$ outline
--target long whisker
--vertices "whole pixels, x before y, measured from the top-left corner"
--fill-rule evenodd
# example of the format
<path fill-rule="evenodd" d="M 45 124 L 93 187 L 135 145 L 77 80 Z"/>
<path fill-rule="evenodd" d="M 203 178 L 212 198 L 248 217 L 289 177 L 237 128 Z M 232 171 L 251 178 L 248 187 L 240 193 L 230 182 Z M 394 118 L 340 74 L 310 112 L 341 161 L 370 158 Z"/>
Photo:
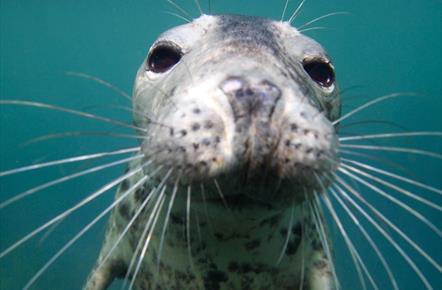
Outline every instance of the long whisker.
<path fill-rule="evenodd" d="M 174 16 L 186 22 L 186 23 L 190 23 L 192 21 L 186 17 L 174 12 L 167 11 L 163 11 L 161 12 L 169 15 Z"/>
<path fill-rule="evenodd" d="M 280 22 L 283 22 L 285 17 L 286 12 L 287 12 L 288 5 L 290 1 L 291 0 L 286 0 L 285 3 L 283 11 L 281 17 Z"/>
<path fill-rule="evenodd" d="M 433 290 L 431 285 L 425 276 L 420 269 L 409 256 L 385 230 L 362 208 L 338 185 L 334 185 L 338 190 L 342 196 L 354 206 L 374 227 L 383 235 L 398 252 L 405 260 L 410 266 L 423 283 L 428 290 Z M 363 199 L 358 192 L 357 192 L 350 186 L 344 181 L 337 176 L 337 181 L 345 188 L 356 197 L 365 203 Z"/>
<path fill-rule="evenodd" d="M 304 289 L 305 269 L 305 225 L 305 203 L 303 203 L 302 206 L 302 210 L 301 214 L 302 218 L 301 237 L 301 246 L 302 244 L 301 253 L 301 273 L 300 277 L 301 277 L 300 285 L 298 290 L 302 290 Z"/>
<path fill-rule="evenodd" d="M 278 266 L 281 262 L 287 249 L 291 234 L 292 230 L 293 223 L 294 213 L 295 202 L 293 201 L 289 220 L 289 224 L 287 230 L 287 235 L 281 252 L 277 260 L 276 266 L 277 264 Z"/>
<path fill-rule="evenodd" d="M 150 226 L 161 202 L 161 197 L 165 197 L 164 192 L 165 194 L 166 186 L 163 185 L 166 183 L 172 172 L 172 169 L 170 169 L 156 188 L 154 188 L 152 195 L 156 197 L 156 201 L 148 220 L 146 223 L 142 233 L 136 247 L 135 251 L 133 251 L 133 256 L 128 267 L 127 271 L 125 276 L 123 285 L 121 289 L 125 289 L 129 279 L 131 273 L 137 259 L 137 253 L 142 250 L 143 240 L 147 237 Z M 130 285 L 134 286 L 133 285 L 135 278 L 134 274 Z"/>
<path fill-rule="evenodd" d="M 52 166 L 70 163 L 99 158 L 116 155 L 123 154 L 131 153 L 140 151 L 141 147 L 130 147 L 132 148 L 118 149 L 120 150 L 110 151 L 104 152 L 78 156 L 42 163 L 25 166 L 19 168 L 11 169 L 6 171 L 0 172 L 0 177 L 2 177 L 13 174 L 39 169 Z"/>
<path fill-rule="evenodd" d="M 120 121 L 105 117 L 100 116 L 63 107 L 37 102 L 21 100 L 0 100 L 0 105 L 13 105 L 26 106 L 42 108 L 51 110 L 58 111 L 91 119 L 124 127 L 138 130 L 143 132 L 147 132 L 147 129 L 133 125 Z"/>
<path fill-rule="evenodd" d="M 346 11 L 338 11 L 340 12 L 335 12 L 326 14 L 322 16 L 316 18 L 302 25 L 297 28 L 298 30 L 302 30 L 303 28 L 308 26 L 316 22 L 329 17 L 339 15 L 349 15 L 350 13 Z"/>
<path fill-rule="evenodd" d="M 203 184 L 200 184 L 200 188 L 202 200 L 203 201 L 204 211 L 209 228 L 213 235 L 213 226 L 211 221 L 209 217 L 207 202 L 205 191 L 205 188 Z"/>
<path fill-rule="evenodd" d="M 117 239 L 104 258 L 101 259 L 99 264 L 94 271 L 94 273 L 99 272 L 100 269 L 105 265 L 106 261 L 110 258 L 112 254 L 115 250 L 118 245 L 127 233 L 133 224 L 141 213 L 148 205 L 150 201 L 153 197 L 157 191 L 157 188 L 153 188 L 149 193 L 145 199 L 134 214 L 134 215 L 128 223 Z M 151 173 L 149 177 L 152 178 L 160 171 L 160 168 L 158 168 L 153 172 Z M 90 275 L 93 276 L 93 274 Z"/>
<path fill-rule="evenodd" d="M 170 199 L 165 219 L 163 229 L 161 235 L 159 248 L 157 260 L 157 271 L 159 271 L 161 257 L 163 249 L 165 236 L 169 222 L 170 217 L 176 195 L 178 190 L 178 186 L 181 176 L 178 176 L 178 177 L 174 185 L 172 193 Z"/>
<path fill-rule="evenodd" d="M 428 227 L 440 237 L 442 237 L 442 232 L 432 223 L 425 217 L 420 213 L 409 206 L 388 194 L 384 191 L 377 187 L 362 179 L 346 170 L 347 169 L 352 170 L 350 171 L 356 172 L 360 175 L 366 176 L 373 180 L 378 181 L 374 177 L 348 165 L 341 164 L 342 167 L 338 169 L 341 172 L 353 179 L 387 199 L 391 201 L 398 206 L 402 208 L 414 216 Z"/>
<path fill-rule="evenodd" d="M 315 193 L 315 196 L 312 201 L 308 202 L 315 226 L 318 231 L 322 246 L 325 252 L 327 258 L 330 262 L 330 265 L 334 280 L 337 288 L 340 289 L 339 285 L 339 281 L 337 276 L 335 266 L 334 268 L 333 258 L 331 252 L 330 247 L 328 243 L 326 232 L 323 225 L 321 215 L 321 210 L 319 206 L 319 202 L 317 202 L 318 195 L 319 194 Z"/>
<path fill-rule="evenodd" d="M 231 210 L 227 203 L 226 198 L 225 200 L 225 195 L 224 195 L 218 182 L 215 178 L 214 180 L 214 183 L 217 190 L 217 192 L 221 199 L 226 209 L 230 212 L 231 212 Z"/>
<path fill-rule="evenodd" d="M 291 16 L 287 22 L 290 24 L 292 24 L 292 23 L 296 17 L 300 14 L 302 8 L 306 0 L 302 0 L 296 9 Z"/>
<path fill-rule="evenodd" d="M 135 160 L 143 158 L 144 157 L 143 153 L 135 156 L 116 161 L 102 165 L 91 168 L 86 170 L 62 177 L 40 185 L 25 191 L 14 196 L 6 200 L 0 204 L 0 210 L 26 197 L 34 194 L 43 190 L 51 187 L 82 176 L 100 171 L 111 167 L 129 162 Z"/>
<path fill-rule="evenodd" d="M 386 158 L 375 155 L 364 153 L 352 150 L 348 150 L 340 148 L 339 149 L 339 153 L 343 156 L 348 155 L 362 157 L 366 160 L 372 160 L 394 168 L 403 172 L 410 173 L 409 170 L 402 165 L 396 162 L 391 161 Z"/>
<path fill-rule="evenodd" d="M 353 115 L 363 110 L 380 102 L 386 101 L 386 100 L 398 97 L 409 96 L 413 96 L 416 94 L 408 93 L 394 93 L 377 98 L 364 104 L 342 116 L 333 122 L 332 124 L 335 125 L 339 123 Z"/>
<path fill-rule="evenodd" d="M 136 248 L 133 252 L 133 256 L 130 262 L 125 276 L 123 280 L 124 282 L 121 288 L 121 290 L 126 289 L 127 284 L 129 280 L 130 275 L 137 259 L 137 254 L 141 251 L 143 244 L 143 242 L 148 234 L 148 231 L 151 223 L 157 210 L 159 205 L 160 205 L 161 201 L 159 197 L 160 196 L 162 192 L 164 192 L 166 188 L 158 186 L 159 187 L 154 188 L 153 190 L 153 194 L 151 195 L 155 196 L 156 200 L 151 212 L 149 218 L 146 222 L 141 235 L 137 244 Z M 132 279 L 136 278 L 132 276 Z M 132 283 L 134 281 L 131 281 L 131 285 Z"/>
<path fill-rule="evenodd" d="M 204 15 L 204 13 L 200 4 L 199 0 L 194 0 L 195 3 L 199 11 L 200 15 Z"/>
<path fill-rule="evenodd" d="M 309 31 L 322 30 L 327 30 L 331 29 L 329 27 L 321 26 L 317 26 L 315 27 L 311 27 L 299 30 L 297 30 L 301 33 L 304 33 Z"/>
<path fill-rule="evenodd" d="M 347 164 L 343 163 L 340 165 L 358 174 L 375 181 L 388 187 L 402 194 L 420 202 L 439 211 L 442 211 L 442 207 L 432 202 L 413 193 L 393 184 L 382 179 L 376 177 L 355 167 L 351 166 Z M 437 232 L 439 236 L 441 233 L 438 229 Z M 392 201 L 397 199 L 392 197 Z"/>
<path fill-rule="evenodd" d="M 194 269 L 192 255 L 191 242 L 191 238 L 190 233 L 191 235 L 190 228 L 190 216 L 191 196 L 191 186 L 189 185 L 187 189 L 187 193 L 186 212 L 186 234 L 187 244 L 189 263 L 192 270 Z"/>
<path fill-rule="evenodd" d="M 18 247 L 27 241 L 53 224 L 66 217 L 75 211 L 94 200 L 105 192 L 114 187 L 123 181 L 138 173 L 142 171 L 144 164 L 119 177 L 108 183 L 75 205 L 52 219 L 44 224 L 40 226 L 16 242 L 0 253 L 0 259 L 4 257 L 10 253 Z"/>
<path fill-rule="evenodd" d="M 408 153 L 412 154 L 425 156 L 438 159 L 442 159 L 442 154 L 435 153 L 430 151 L 423 150 L 411 148 L 399 147 L 381 146 L 365 145 L 345 144 L 341 144 L 340 147 L 345 148 L 349 148 L 365 150 L 374 150 L 390 152 L 395 152 Z"/>
<path fill-rule="evenodd" d="M 424 132 L 409 132 L 393 133 L 373 134 L 356 136 L 344 137 L 340 137 L 339 140 L 341 142 L 353 140 L 357 140 L 378 139 L 392 138 L 405 137 L 426 136 L 431 136 L 442 137 L 442 132 L 438 132 L 426 131 Z"/>
<path fill-rule="evenodd" d="M 184 16 L 180 15 L 182 17 L 180 18 L 186 19 L 187 22 L 192 22 L 191 18 L 192 19 L 193 18 L 190 14 L 179 5 L 174 2 L 176 1 L 169 0 L 165 0 L 179 11 L 184 14 Z"/>
<path fill-rule="evenodd" d="M 379 124 L 389 126 L 393 128 L 400 129 L 404 131 L 407 131 L 407 128 L 404 127 L 397 124 L 397 123 L 384 120 L 378 120 L 380 119 L 376 120 L 368 120 L 349 122 L 351 123 L 340 124 L 340 129 L 353 127 L 355 126 L 364 125 L 371 124 L 369 125 Z"/>
<path fill-rule="evenodd" d="M 130 194 L 135 190 L 141 186 L 149 177 L 145 176 L 136 183 L 125 192 L 109 206 L 88 224 L 76 235 L 67 243 L 53 256 L 51 258 L 28 282 L 23 289 L 26 290 L 30 288 L 35 282 L 63 253 L 67 250 L 80 238 L 94 225 L 113 209 L 123 200 Z"/>
<path fill-rule="evenodd" d="M 338 217 L 334 215 L 334 212 L 329 208 L 327 204 L 326 205 L 329 210 L 339 229 L 348 249 L 359 278 L 360 284 L 361 282 L 362 289 L 367 290 L 367 287 L 363 275 L 361 268 L 362 264 L 358 258 L 358 254 L 347 234 L 345 230 L 344 230 Z M 318 221 L 321 221 L 320 214 L 320 205 L 319 196 L 317 193 L 312 202 L 313 207 L 316 212 Z M 315 173 L 314 175 L 324 193 L 327 191 L 320 177 Z M 323 234 L 323 238 L 327 244 L 327 248 L 328 246 L 327 239 L 324 228 L 321 224 L 322 229 L 321 231 Z M 332 261 L 331 251 L 328 247 L 327 251 L 330 253 L 327 253 L 329 261 Z M 325 193 L 323 198 L 325 199 L 326 195 Z M 338 283 L 336 279 L 336 283 Z M 326 202 L 326 200 L 323 201 Z"/>
<path fill-rule="evenodd" d="M 373 278 L 367 268 L 365 264 L 361 258 L 356 248 L 353 243 L 349 237 L 338 216 L 328 196 L 324 194 L 324 201 L 326 205 L 333 217 L 345 241 L 350 250 L 350 252 L 353 252 L 352 256 L 354 255 L 358 263 L 359 263 L 374 289 L 379 289 Z"/>
<path fill-rule="evenodd" d="M 402 176 L 383 170 L 374 167 L 367 164 L 345 158 L 341 158 L 342 161 L 348 162 L 368 170 L 373 171 L 392 178 L 396 179 L 423 189 L 442 195 L 442 190 L 417 181 L 412 179 L 406 178 Z"/>
<path fill-rule="evenodd" d="M 91 131 L 73 131 L 69 132 L 57 133 L 52 134 L 48 134 L 36 137 L 29 140 L 25 142 L 20 144 L 19 146 L 24 147 L 37 143 L 54 139 L 58 139 L 68 137 L 72 137 L 95 136 L 99 136 L 116 138 L 133 139 L 141 139 L 146 138 L 141 136 L 130 134 L 118 134 L 109 132 Z"/>
<path fill-rule="evenodd" d="M 157 210 L 156 211 L 155 216 L 151 224 L 149 233 L 146 239 L 142 250 L 140 255 L 138 259 L 138 263 L 132 278 L 131 283 L 128 290 L 132 290 L 138 274 L 141 268 L 141 266 L 149 245 L 159 217 L 161 213 L 162 208 L 164 204 L 165 198 L 165 193 L 166 187 L 164 187 L 159 197 L 159 206 Z M 153 215 L 150 216 L 153 217 Z"/>
<path fill-rule="evenodd" d="M 104 80 L 92 75 L 80 72 L 68 71 L 64 73 L 69 76 L 73 76 L 82 78 L 90 80 L 95 82 L 108 88 L 127 99 L 132 102 L 131 96 L 123 90 L 116 86 Z"/>
<path fill-rule="evenodd" d="M 376 244 L 368 233 L 360 222 L 347 206 L 332 188 L 329 189 L 329 190 L 335 198 L 344 209 L 350 217 L 351 219 L 361 232 L 369 243 L 370 245 L 373 249 L 380 260 L 389 277 L 393 287 L 393 289 L 398 290 L 399 290 L 396 279 L 395 278 L 393 274 L 389 265 L 383 256 L 381 252 Z"/>

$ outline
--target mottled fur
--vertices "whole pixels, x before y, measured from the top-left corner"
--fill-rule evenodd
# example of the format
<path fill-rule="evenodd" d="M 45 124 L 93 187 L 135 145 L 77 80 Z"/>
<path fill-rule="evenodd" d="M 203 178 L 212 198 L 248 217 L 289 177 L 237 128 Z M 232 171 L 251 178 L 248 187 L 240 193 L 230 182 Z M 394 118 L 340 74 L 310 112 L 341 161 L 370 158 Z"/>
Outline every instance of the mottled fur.
<path fill-rule="evenodd" d="M 167 73 L 155 74 L 143 64 L 138 73 L 135 85 L 133 100 L 135 125 L 147 130 L 140 130 L 142 148 L 145 158 L 131 163 L 128 170 L 139 168 L 145 162 L 151 163 L 143 171 L 120 185 L 117 198 L 143 177 L 149 176 L 149 180 L 114 210 L 109 222 L 105 239 L 97 264 L 85 286 L 87 290 L 107 289 L 113 279 L 127 277 L 134 280 L 135 289 L 204 289 L 208 290 L 263 289 L 269 290 L 292 289 L 329 290 L 335 289 L 331 264 L 320 241 L 318 230 L 313 220 L 312 210 L 304 203 L 322 189 L 317 178 L 327 177 L 336 170 L 337 152 L 337 139 L 332 121 L 340 116 L 340 102 L 337 85 L 322 87 L 310 79 L 302 65 L 303 61 L 314 59 L 329 62 L 329 58 L 319 44 L 301 34 L 287 23 L 258 18 L 235 16 L 203 16 L 191 23 L 171 30 L 162 35 L 152 48 L 165 43 L 178 46 L 183 54 L 181 61 Z M 159 206 L 161 200 L 164 204 L 139 273 L 127 272 L 143 232 L 146 222 L 153 217 L 154 206 Z M 150 194 L 153 201 L 140 215 L 104 264 L 103 261 L 142 203 Z M 178 186 L 164 241 L 161 246 L 161 236 L 175 182 Z M 189 213 L 187 206 L 190 197 L 192 201 Z M 163 189 L 166 197 L 163 201 L 160 196 Z M 168 173 L 171 178 L 162 180 Z"/>

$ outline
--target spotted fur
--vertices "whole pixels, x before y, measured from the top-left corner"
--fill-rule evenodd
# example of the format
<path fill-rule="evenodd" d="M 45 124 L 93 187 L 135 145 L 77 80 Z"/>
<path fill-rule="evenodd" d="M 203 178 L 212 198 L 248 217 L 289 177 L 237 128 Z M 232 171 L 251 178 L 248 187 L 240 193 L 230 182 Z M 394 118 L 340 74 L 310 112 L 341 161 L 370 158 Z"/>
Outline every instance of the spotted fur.
<path fill-rule="evenodd" d="M 142 171 L 120 185 L 117 198 L 146 176 L 148 180 L 113 211 L 100 255 L 85 287 L 89 290 L 106 289 L 115 278 L 130 278 L 136 289 L 205 289 L 209 290 L 286 289 L 335 290 L 331 262 L 321 242 L 311 209 L 304 202 L 313 198 L 313 192 L 322 190 L 317 178 L 330 176 L 336 169 L 338 144 L 333 123 L 340 116 L 340 102 L 337 85 L 322 87 L 309 78 L 302 65 L 305 60 L 316 59 L 329 63 L 330 59 L 321 46 L 286 23 L 251 17 L 205 15 L 189 24 L 175 28 L 159 37 L 149 53 L 162 44 L 178 46 L 183 55 L 179 63 L 166 73 L 156 74 L 144 62 L 137 74 L 133 99 L 135 125 L 140 126 L 142 152 L 146 158 L 130 163 L 129 171 L 142 167 Z M 155 207 L 168 206 L 175 184 L 179 185 L 169 218 L 166 210 L 158 210 L 157 225 L 138 273 L 129 267 L 140 241 L 148 239 L 143 233 L 146 222 L 154 217 Z M 141 213 L 115 249 L 114 245 L 147 197 L 153 201 Z M 164 223 L 168 219 L 165 240 L 161 239 Z M 186 205 L 192 199 L 190 211 Z"/>

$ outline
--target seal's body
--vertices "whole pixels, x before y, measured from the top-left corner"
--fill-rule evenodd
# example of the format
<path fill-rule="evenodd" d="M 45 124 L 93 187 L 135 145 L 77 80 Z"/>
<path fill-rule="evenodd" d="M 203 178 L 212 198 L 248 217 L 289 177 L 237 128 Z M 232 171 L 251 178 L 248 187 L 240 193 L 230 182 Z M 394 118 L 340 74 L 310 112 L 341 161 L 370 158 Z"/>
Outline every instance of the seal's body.
<path fill-rule="evenodd" d="M 137 75 L 133 94 L 134 122 L 139 129 L 142 158 L 132 162 L 128 169 L 128 179 L 120 185 L 116 198 L 122 200 L 111 216 L 101 253 L 85 287 L 89 290 L 104 289 L 116 278 L 128 278 L 136 289 L 300 289 L 319 290 L 335 289 L 330 251 L 326 245 L 326 230 L 317 226 L 322 216 L 305 205 L 305 201 L 314 199 L 331 182 L 338 163 L 336 132 L 332 122 L 340 117 L 340 101 L 333 68 L 327 55 L 321 46 L 286 23 L 251 17 L 204 15 L 192 22 L 166 32 L 155 42 Z"/>

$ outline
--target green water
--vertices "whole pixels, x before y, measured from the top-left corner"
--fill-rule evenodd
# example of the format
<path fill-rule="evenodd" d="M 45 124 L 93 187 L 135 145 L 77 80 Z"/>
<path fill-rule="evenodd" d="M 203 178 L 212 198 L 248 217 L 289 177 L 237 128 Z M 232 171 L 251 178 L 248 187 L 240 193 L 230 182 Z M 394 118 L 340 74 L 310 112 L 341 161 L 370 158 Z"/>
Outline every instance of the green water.
<path fill-rule="evenodd" d="M 83 72 L 104 79 L 130 93 L 135 73 L 151 43 L 164 30 L 182 23 L 180 19 L 162 12 L 175 10 L 165 1 L 102 1 L 68 0 L 24 1 L 0 0 L 0 98 L 33 100 L 82 110 L 130 122 L 129 113 L 112 106 L 130 106 L 128 101 L 97 83 L 66 75 L 67 71 Z M 373 98 L 396 92 L 415 92 L 416 96 L 389 101 L 360 114 L 347 122 L 381 120 L 386 122 L 341 128 L 343 133 L 418 131 L 442 131 L 442 2 L 438 0 L 352 1 L 348 0 L 328 1 L 308 0 L 302 13 L 295 21 L 295 26 L 330 12 L 347 11 L 351 14 L 327 18 L 313 26 L 327 26 L 329 30 L 313 30 L 306 33 L 323 44 L 333 59 L 340 85 L 344 91 L 344 113 Z M 72 116 L 38 109 L 0 106 L 0 171 L 28 164 L 133 145 L 133 141 L 92 136 L 55 139 L 24 146 L 18 146 L 28 140 L 42 135 L 70 131 L 100 131 L 115 132 L 117 127 Z M 0 211 L 0 251 L 8 245 L 121 173 L 121 167 L 45 191 Z M 0 261 L 0 289 L 20 289 L 44 263 L 78 231 L 112 200 L 112 192 L 67 219 L 46 238 L 39 236 Z M 103 221 L 76 244 L 38 280 L 32 289 L 80 289 L 98 253 L 104 226 Z M 437 262 L 442 262 L 441 240 L 409 214 L 391 204 L 373 198 L 376 207 L 399 225 Z M 60 167 L 7 177 L 0 179 L 0 201 L 39 184 L 78 170 L 90 167 L 91 162 L 78 165 Z M 442 189 L 441 161 L 402 154 L 376 154 L 401 165 L 396 171 Z M 245 14 L 280 19 L 285 1 L 212 1 L 211 10 L 215 13 Z M 373 228 L 368 231 L 389 260 L 402 289 L 426 289 L 406 263 Z M 341 209 L 343 221 L 380 289 L 391 289 L 388 279 L 375 255 Z M 351 260 L 341 238 L 335 239 L 338 272 L 345 290 L 361 289 Z M 404 242 L 400 243 L 436 288 L 442 284 L 442 274 Z M 398 139 L 387 144 L 442 152 L 441 138 L 425 138 Z M 441 213 L 406 199 L 402 199 L 424 214 L 440 228 Z M 193 16 L 199 15 L 193 0 L 176 1 Z M 420 193 L 440 205 L 442 201 L 439 195 L 409 187 L 413 192 Z M 340 232 L 333 224 L 329 230 L 338 238 Z M 292 1 L 288 11 L 292 12 L 298 3 Z M 207 12 L 207 3 L 201 3 Z"/>

